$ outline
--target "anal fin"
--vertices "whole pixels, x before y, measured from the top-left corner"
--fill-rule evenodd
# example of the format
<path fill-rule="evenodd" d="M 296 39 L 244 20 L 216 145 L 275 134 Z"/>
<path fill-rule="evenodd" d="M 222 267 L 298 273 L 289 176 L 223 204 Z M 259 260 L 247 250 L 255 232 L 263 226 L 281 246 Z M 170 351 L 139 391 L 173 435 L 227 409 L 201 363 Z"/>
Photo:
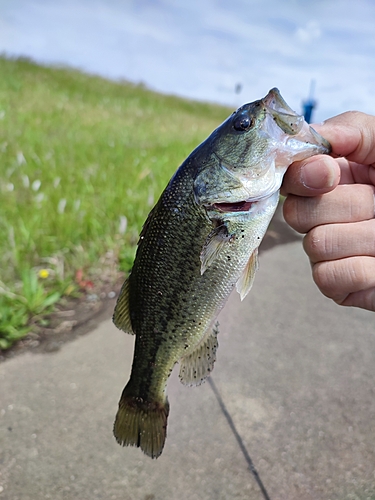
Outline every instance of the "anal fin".
<path fill-rule="evenodd" d="M 249 292 L 253 284 L 256 272 L 259 266 L 258 263 L 258 248 L 256 248 L 251 255 L 248 262 L 245 267 L 243 272 L 236 284 L 236 290 L 240 294 L 241 302 Z"/>
<path fill-rule="evenodd" d="M 129 278 L 124 283 L 120 292 L 115 308 L 112 320 L 116 327 L 125 332 L 132 334 L 134 334 L 131 322 L 129 306 Z"/>
<path fill-rule="evenodd" d="M 218 342 L 217 338 L 218 332 L 218 323 L 216 323 L 214 327 L 206 338 L 198 346 L 191 354 L 184 357 L 180 360 L 180 368 L 179 377 L 182 384 L 189 386 L 194 386 L 199 385 L 205 381 L 205 380 L 210 374 L 213 369 L 216 358 L 216 353 L 218 346 Z"/>

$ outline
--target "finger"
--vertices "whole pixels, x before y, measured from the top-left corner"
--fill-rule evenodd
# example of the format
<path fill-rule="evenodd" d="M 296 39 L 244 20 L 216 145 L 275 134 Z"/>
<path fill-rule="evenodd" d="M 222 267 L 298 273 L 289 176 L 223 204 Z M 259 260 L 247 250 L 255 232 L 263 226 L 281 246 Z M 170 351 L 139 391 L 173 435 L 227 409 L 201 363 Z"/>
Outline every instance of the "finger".
<path fill-rule="evenodd" d="M 352 184 L 354 183 L 375 185 L 375 170 L 374 166 L 363 165 L 352 161 L 349 161 L 345 158 L 338 158 L 334 161 L 336 161 L 340 169 L 341 174 L 340 179 L 340 184 Z"/>
<path fill-rule="evenodd" d="M 314 264 L 312 268 L 313 278 L 315 282 L 323 294 L 341 304 L 343 304 L 350 294 L 370 289 L 375 287 L 375 258 L 367 256 L 356 256 L 334 261 L 321 262 Z"/>
<path fill-rule="evenodd" d="M 354 223 L 338 224 L 329 224 L 316 227 L 309 231 L 305 237 L 303 243 L 304 249 L 310 259 L 313 263 L 340 259 L 348 257 L 365 255 L 375 257 L 375 219 Z"/>
<path fill-rule="evenodd" d="M 375 117 L 358 111 L 349 111 L 327 120 L 322 124 L 315 124 L 311 126 L 331 143 L 332 147 L 332 154 L 339 156 L 344 156 L 350 160 L 361 164 L 370 165 L 375 165 Z"/>
<path fill-rule="evenodd" d="M 285 201 L 283 207 L 284 217 L 287 223 L 298 232 L 302 233 L 306 233 L 316 226 L 326 224 L 357 222 L 372 219 L 374 216 L 374 198 L 375 186 L 357 184 L 355 185 L 339 185 L 332 191 L 323 195 L 315 197 L 304 197 L 289 195 Z"/>
<path fill-rule="evenodd" d="M 281 189 L 281 194 L 285 195 L 292 194 L 302 196 L 316 196 L 332 190 L 340 182 L 340 168 L 336 160 L 326 155 L 318 155 L 303 161 L 293 163 L 288 169 L 285 175 Z"/>
<path fill-rule="evenodd" d="M 364 290 L 358 291 L 360 292 L 350 293 L 342 302 L 341 300 L 340 305 L 347 306 L 357 307 L 365 309 L 372 311 L 375 311 L 375 288 L 369 288 L 371 289 Z"/>

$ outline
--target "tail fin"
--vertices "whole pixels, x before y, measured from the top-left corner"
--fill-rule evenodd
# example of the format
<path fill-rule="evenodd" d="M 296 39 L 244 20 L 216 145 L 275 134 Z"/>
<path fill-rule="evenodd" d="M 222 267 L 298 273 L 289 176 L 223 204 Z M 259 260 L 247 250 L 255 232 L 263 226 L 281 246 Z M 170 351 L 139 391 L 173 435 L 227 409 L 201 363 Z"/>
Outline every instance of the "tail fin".
<path fill-rule="evenodd" d="M 166 437 L 167 418 L 169 411 L 169 404 L 167 400 L 163 403 L 157 401 L 147 402 L 140 398 L 131 396 L 127 396 L 123 393 L 119 403 L 119 407 L 114 424 L 114 435 L 118 443 L 123 446 L 133 446 L 140 447 L 143 452 L 152 458 L 158 458 L 162 452 Z"/>

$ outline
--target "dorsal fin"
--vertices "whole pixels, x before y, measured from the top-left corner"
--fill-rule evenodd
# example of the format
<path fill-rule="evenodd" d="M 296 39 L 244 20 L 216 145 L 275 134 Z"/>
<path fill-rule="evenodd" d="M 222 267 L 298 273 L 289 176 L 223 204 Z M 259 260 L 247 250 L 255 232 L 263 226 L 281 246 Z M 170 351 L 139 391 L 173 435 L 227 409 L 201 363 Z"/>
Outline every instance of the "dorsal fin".
<path fill-rule="evenodd" d="M 241 302 L 249 292 L 253 284 L 256 272 L 258 268 L 258 248 L 256 248 L 251 255 L 248 262 L 245 267 L 242 274 L 236 284 L 236 290 L 240 294 Z"/>
<path fill-rule="evenodd" d="M 112 320 L 116 327 L 125 332 L 132 334 L 134 334 L 131 322 L 129 306 L 129 277 L 124 283 L 120 292 L 115 308 Z"/>

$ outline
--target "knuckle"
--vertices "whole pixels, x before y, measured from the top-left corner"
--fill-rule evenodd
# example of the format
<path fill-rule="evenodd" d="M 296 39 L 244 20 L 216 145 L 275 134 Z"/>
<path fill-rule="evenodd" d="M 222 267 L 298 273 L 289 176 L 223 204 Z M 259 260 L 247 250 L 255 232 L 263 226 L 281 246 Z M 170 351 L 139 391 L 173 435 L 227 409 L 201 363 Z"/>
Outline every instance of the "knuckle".
<path fill-rule="evenodd" d="M 312 262 L 318 262 L 324 260 L 327 256 L 329 252 L 329 246 L 326 235 L 326 228 L 318 226 L 310 230 L 306 235 L 303 241 L 304 250 L 309 257 Z"/>
<path fill-rule="evenodd" d="M 327 269 L 327 263 L 323 262 L 324 263 L 318 263 L 313 266 L 312 271 L 313 279 L 315 283 L 324 295 L 331 297 L 332 289 L 332 281 L 334 284 L 334 274 L 331 269 Z"/>
<path fill-rule="evenodd" d="M 339 297 L 343 295 L 342 284 L 343 281 L 342 276 L 341 267 L 335 262 L 320 262 L 313 265 L 312 274 L 313 272 L 313 279 L 315 283 L 323 294 L 331 298 Z"/>
<path fill-rule="evenodd" d="M 319 262 L 333 259 L 337 254 L 340 243 L 335 225 L 327 224 L 328 225 L 317 226 L 310 230 L 305 237 L 303 243 L 304 249 L 312 262 Z"/>
<path fill-rule="evenodd" d="M 349 259 L 349 267 L 348 271 L 351 281 L 352 286 L 356 288 L 365 286 L 368 280 L 368 274 L 365 263 L 365 260 L 360 257 L 354 257 L 351 259 Z"/>
<path fill-rule="evenodd" d="M 342 298 L 348 294 L 369 288 L 375 285 L 375 263 L 373 258 L 365 256 L 360 256 L 356 257 L 352 257 L 336 260 L 323 262 L 319 262 L 313 265 L 312 273 L 314 281 L 323 294 L 331 298 L 340 303 Z"/>
<path fill-rule="evenodd" d="M 289 195 L 284 202 L 283 208 L 283 212 L 285 220 L 292 228 L 298 232 L 303 233 L 307 232 L 309 228 L 308 212 L 305 208 L 305 199 L 294 195 Z"/>

